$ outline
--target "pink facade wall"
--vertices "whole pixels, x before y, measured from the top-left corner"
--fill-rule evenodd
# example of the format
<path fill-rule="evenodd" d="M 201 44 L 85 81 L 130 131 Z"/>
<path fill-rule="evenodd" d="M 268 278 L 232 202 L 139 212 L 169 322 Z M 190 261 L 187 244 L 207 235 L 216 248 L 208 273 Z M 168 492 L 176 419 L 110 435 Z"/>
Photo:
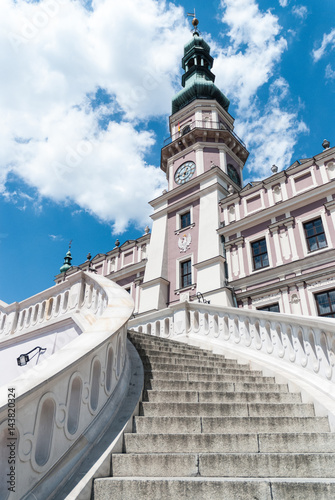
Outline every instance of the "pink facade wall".
<path fill-rule="evenodd" d="M 127 265 L 133 263 L 134 255 L 134 249 L 130 250 L 132 251 L 128 251 L 124 253 L 124 260 L 123 258 L 124 265 Z"/>
<path fill-rule="evenodd" d="M 257 195 L 247 200 L 246 204 L 247 206 L 247 212 L 253 212 L 262 208 L 262 202 L 260 194 L 257 194 Z"/>
<path fill-rule="evenodd" d="M 310 172 L 306 172 L 308 173 L 304 173 L 298 177 L 294 177 L 295 188 L 297 192 L 301 191 L 313 186 L 313 180 L 312 176 Z"/>
<path fill-rule="evenodd" d="M 192 265 L 197 263 L 198 233 L 199 223 L 199 200 L 195 200 L 192 204 L 187 204 L 177 211 L 175 210 L 170 212 L 168 216 L 168 240 L 167 244 L 168 266 L 168 279 L 170 282 L 170 290 L 169 301 L 174 302 L 179 301 L 179 296 L 175 294 L 175 291 L 178 287 L 177 278 L 177 274 L 179 275 L 179 259 L 187 260 L 192 257 Z M 191 229 L 186 229 L 185 233 L 191 235 L 192 240 L 189 248 L 185 252 L 181 252 L 178 246 L 178 241 L 183 235 L 183 231 L 179 234 L 175 234 L 176 228 L 179 227 L 179 210 L 192 206 L 193 216 L 191 222 L 196 225 Z M 196 282 L 196 269 L 193 267 L 193 281 Z"/>
<path fill-rule="evenodd" d="M 177 202 L 182 200 L 188 197 L 194 193 L 195 193 L 200 190 L 200 185 L 198 184 L 193 187 L 180 193 L 176 196 L 173 197 L 169 199 L 168 204 L 169 205 L 170 205 Z"/>
<path fill-rule="evenodd" d="M 204 170 L 207 171 L 211 168 L 213 164 L 217 166 L 220 166 L 220 156 L 219 151 L 217 148 L 213 148 L 205 147 L 203 151 L 204 153 Z"/>

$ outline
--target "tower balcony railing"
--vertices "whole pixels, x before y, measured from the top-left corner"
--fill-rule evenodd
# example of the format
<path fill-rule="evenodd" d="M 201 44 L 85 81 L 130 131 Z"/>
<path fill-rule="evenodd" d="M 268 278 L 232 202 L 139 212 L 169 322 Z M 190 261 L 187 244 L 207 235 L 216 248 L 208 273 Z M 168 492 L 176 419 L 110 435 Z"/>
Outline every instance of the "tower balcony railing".
<path fill-rule="evenodd" d="M 193 130 L 196 129 L 221 130 L 226 130 L 230 132 L 243 146 L 245 148 L 245 144 L 233 130 L 232 128 L 225 123 L 216 121 L 204 120 L 196 120 L 186 125 L 183 125 L 178 131 L 169 137 L 164 140 L 163 148 L 168 145 L 175 140 L 185 136 Z"/>

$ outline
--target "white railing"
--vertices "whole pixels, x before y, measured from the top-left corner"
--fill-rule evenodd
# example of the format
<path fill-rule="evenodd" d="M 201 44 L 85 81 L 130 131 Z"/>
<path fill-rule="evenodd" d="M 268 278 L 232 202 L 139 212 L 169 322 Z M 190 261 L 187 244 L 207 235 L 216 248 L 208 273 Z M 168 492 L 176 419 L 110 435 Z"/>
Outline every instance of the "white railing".
<path fill-rule="evenodd" d="M 16 302 L 5 307 L 0 305 L 0 343 L 9 338 L 17 341 L 17 337 L 27 333 L 32 330 L 43 327 L 50 324 L 54 320 L 59 321 L 60 318 L 64 319 L 66 315 L 83 310 L 91 311 L 93 322 L 102 314 L 106 306 L 107 297 L 104 289 L 98 282 L 89 275 L 79 274 L 72 275 L 62 283 L 44 291 L 19 303 Z"/>
<path fill-rule="evenodd" d="M 64 282 L 21 303 L 1 308 L 3 323 L 1 333 L 4 346 L 10 349 L 13 339 L 17 342 L 32 334 L 34 328 L 40 329 L 45 338 L 48 326 L 71 318 L 81 331 L 79 335 L 45 360 L 42 355 L 38 364 L 0 388 L 0 440 L 1 460 L 0 499 L 22 499 L 29 493 L 32 498 L 47 498 L 85 453 L 89 441 L 101 432 L 101 427 L 98 423 L 102 409 L 108 407 L 109 422 L 121 403 L 128 389 L 130 370 L 126 344 L 127 322 L 133 310 L 133 303 L 128 293 L 107 278 L 80 272 Z M 76 445 L 76 452 L 69 455 L 60 466 L 61 460 Z M 90 440 L 84 435 L 90 429 Z M 47 475 L 44 485 L 42 479 Z"/>
<path fill-rule="evenodd" d="M 241 358 L 248 359 L 265 368 L 268 372 L 272 370 L 276 374 L 281 374 L 288 379 L 293 379 L 304 391 L 320 391 L 332 399 L 327 402 L 329 411 L 335 411 L 335 320 L 330 318 L 306 317 L 229 307 L 221 308 L 216 306 L 193 302 L 186 302 L 174 305 L 162 311 L 133 318 L 129 324 L 130 328 L 149 334 L 197 344 L 208 348 L 223 349 Z"/>

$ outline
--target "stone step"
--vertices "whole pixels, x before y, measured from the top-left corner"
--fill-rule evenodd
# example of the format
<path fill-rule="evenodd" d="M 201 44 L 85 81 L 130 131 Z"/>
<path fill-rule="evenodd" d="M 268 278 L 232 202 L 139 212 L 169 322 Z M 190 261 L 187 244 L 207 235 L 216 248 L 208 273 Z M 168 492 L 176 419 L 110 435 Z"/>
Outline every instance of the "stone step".
<path fill-rule="evenodd" d="M 236 403 L 244 402 L 263 403 L 301 403 L 301 395 L 297 393 L 263 392 L 232 392 L 210 391 L 162 391 L 150 390 L 144 392 L 143 400 L 153 403 L 161 402 L 164 403 L 184 402 L 215 403 L 227 403 L 231 402 Z"/>
<path fill-rule="evenodd" d="M 283 404 L 279 403 L 270 404 L 252 403 L 161 403 L 142 402 L 140 406 L 140 415 L 145 416 L 231 416 L 239 417 L 266 416 L 280 416 L 303 417 L 309 417 L 314 416 L 314 406 L 311 404 L 291 404 L 287 403 Z"/>
<path fill-rule="evenodd" d="M 154 379 L 149 381 L 146 389 L 157 390 L 169 390 L 177 391 L 181 390 L 212 391 L 241 392 L 275 392 L 286 393 L 288 392 L 288 388 L 286 384 L 274 384 L 260 383 L 256 384 L 239 382 L 207 382 L 185 381 L 180 381 L 160 380 Z"/>
<path fill-rule="evenodd" d="M 171 453 L 138 454 L 128 453 L 126 454 L 113 454 L 112 459 L 112 473 L 114 477 L 122 477 L 137 476 L 146 477 L 150 470 L 150 477 L 190 477 L 194 476 L 211 477 L 249 477 L 322 478 L 335 478 L 335 453 L 302 453 L 298 454 L 280 453 Z"/>
<path fill-rule="evenodd" d="M 146 348 L 166 348 L 171 349 L 182 350 L 200 354 L 204 353 L 213 354 L 212 350 L 210 349 L 207 350 L 180 342 L 162 338 L 160 337 L 155 337 L 146 335 L 142 337 L 128 336 L 129 339 L 134 345 Z"/>
<path fill-rule="evenodd" d="M 217 365 L 210 365 L 206 362 L 202 363 L 199 365 L 194 364 L 194 361 L 185 361 L 185 363 L 181 363 L 177 364 L 173 363 L 166 363 L 159 361 L 143 361 L 144 371 L 148 371 L 149 367 L 152 370 L 166 371 L 170 371 L 174 372 L 181 371 L 207 373 L 229 373 L 239 375 L 243 374 L 248 375 L 252 375 L 256 377 L 261 377 L 263 373 L 259 370 L 252 370 L 248 367 L 244 367 L 236 364 L 236 368 L 228 367 Z"/>
<path fill-rule="evenodd" d="M 323 433 L 330 433 L 328 418 L 324 417 L 204 417 L 194 416 L 180 417 L 176 416 L 170 417 L 148 417 L 140 416 L 134 418 L 134 432 L 138 433 L 151 433 L 155 434 L 170 433 L 187 433 L 191 434 L 198 433 L 231 433 L 235 434 L 248 432 L 253 433 L 289 433 L 310 432 L 317 431 Z"/>
<path fill-rule="evenodd" d="M 328 433 L 307 433 L 273 433 L 209 434 L 183 434 L 179 433 L 175 434 L 134 434 L 128 433 L 124 435 L 124 453 L 131 453 L 248 453 L 333 453 L 335 449 L 335 435 Z"/>
<path fill-rule="evenodd" d="M 158 370 L 151 371 L 146 371 L 144 375 L 146 379 L 152 379 L 165 380 L 168 378 L 169 380 L 186 381 L 199 381 L 232 382 L 255 383 L 275 383 L 274 377 L 265 377 L 250 375 L 236 375 L 228 373 L 224 374 L 219 374 L 196 372 L 182 371 L 178 371 L 167 373 L 166 371 Z"/>
<path fill-rule="evenodd" d="M 193 372 L 213 374 L 222 374 L 226 373 L 229 374 L 257 376 L 262 377 L 262 371 L 252 371 L 248 368 L 223 368 L 212 366 L 207 366 L 204 364 L 200 365 L 190 364 L 185 363 L 185 365 L 181 364 L 177 365 L 176 364 L 156 362 L 152 361 L 154 362 L 148 363 L 144 363 L 144 367 L 145 371 L 148 371 L 148 366 L 150 366 L 152 371 L 153 370 L 170 372 L 173 371 L 186 371 L 189 373 Z"/>
<path fill-rule="evenodd" d="M 331 479 L 312 479 L 308 481 L 296 479 L 287 481 L 283 479 L 271 478 L 271 482 L 267 479 L 253 479 L 205 478 L 201 477 L 185 478 L 136 478 L 114 478 L 94 479 L 94 498 L 102 500 L 112 499 L 117 500 L 161 500 L 255 500 L 330 500 L 335 499 L 335 482 Z"/>
<path fill-rule="evenodd" d="M 142 355 L 141 359 L 144 365 L 149 364 L 153 365 L 158 363 L 165 364 L 183 365 L 187 366 L 191 365 L 195 366 L 199 366 L 200 363 L 202 366 L 213 367 L 217 366 L 218 367 L 235 369 L 246 370 L 250 370 L 250 366 L 241 364 L 231 363 L 224 360 L 217 361 L 206 358 L 203 359 L 198 356 L 190 356 L 188 359 L 184 356 L 179 356 L 174 355 L 170 357 L 156 355 L 147 357 Z"/>
<path fill-rule="evenodd" d="M 211 360 L 220 362 L 221 361 L 228 362 L 228 363 L 236 365 L 237 361 L 233 359 L 229 359 L 222 355 L 217 355 L 210 353 L 211 354 L 204 353 L 200 353 L 197 351 L 194 353 L 190 353 L 188 349 L 181 351 L 172 349 L 164 348 L 160 349 L 156 348 L 154 349 L 150 349 L 139 347 L 137 349 L 140 355 L 146 355 L 152 357 L 152 356 L 181 357 L 185 357 L 185 359 L 192 359 Z"/>

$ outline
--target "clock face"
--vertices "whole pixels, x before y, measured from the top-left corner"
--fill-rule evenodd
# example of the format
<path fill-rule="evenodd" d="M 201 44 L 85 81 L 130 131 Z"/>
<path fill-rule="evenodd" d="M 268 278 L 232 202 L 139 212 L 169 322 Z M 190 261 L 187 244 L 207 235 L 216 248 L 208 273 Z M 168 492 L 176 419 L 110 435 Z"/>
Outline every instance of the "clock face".
<path fill-rule="evenodd" d="M 181 165 L 177 170 L 175 174 L 175 182 L 178 184 L 183 184 L 189 180 L 193 175 L 196 167 L 194 162 L 190 161 L 188 161 Z"/>

